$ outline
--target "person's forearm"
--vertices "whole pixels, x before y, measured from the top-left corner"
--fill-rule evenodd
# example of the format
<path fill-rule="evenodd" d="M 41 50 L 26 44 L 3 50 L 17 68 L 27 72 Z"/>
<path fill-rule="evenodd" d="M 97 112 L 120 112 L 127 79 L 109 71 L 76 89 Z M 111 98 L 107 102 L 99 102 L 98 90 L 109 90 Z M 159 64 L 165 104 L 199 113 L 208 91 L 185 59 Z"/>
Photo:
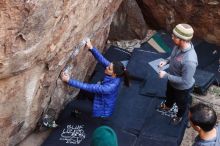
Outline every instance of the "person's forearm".
<path fill-rule="evenodd" d="M 98 62 L 99 62 L 105 67 L 109 65 L 110 63 L 98 50 L 97 48 L 93 47 L 94 48 L 90 49 L 91 52 Z"/>
<path fill-rule="evenodd" d="M 89 92 L 101 94 L 107 94 L 111 93 L 114 88 L 115 84 L 107 85 L 94 84 L 84 83 L 80 81 L 72 79 L 71 78 L 68 82 L 68 86 L 69 85 L 73 87 L 81 89 Z"/>
<path fill-rule="evenodd" d="M 176 76 L 169 74 L 167 74 L 168 80 L 174 83 L 183 83 L 183 81 L 182 77 Z"/>

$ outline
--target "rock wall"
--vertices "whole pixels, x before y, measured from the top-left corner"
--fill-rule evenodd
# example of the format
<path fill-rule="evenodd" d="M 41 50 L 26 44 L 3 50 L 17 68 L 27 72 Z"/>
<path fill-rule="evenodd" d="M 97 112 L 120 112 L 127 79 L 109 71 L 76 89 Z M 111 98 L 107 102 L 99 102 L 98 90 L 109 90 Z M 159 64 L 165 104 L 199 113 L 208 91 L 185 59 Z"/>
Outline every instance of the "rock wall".
<path fill-rule="evenodd" d="M 210 42 L 215 43 L 220 45 L 220 8 L 220 2 L 217 0 L 137 0 L 138 3 L 141 8 L 146 21 L 149 25 L 157 29 L 162 29 L 160 28 L 167 29 L 169 32 L 176 24 L 184 22 L 192 25 L 195 31 L 195 35 L 198 37 L 202 38 Z"/>
<path fill-rule="evenodd" d="M 109 40 L 125 40 L 140 39 L 144 39 L 146 36 L 147 31 L 148 27 L 145 21 L 142 13 L 140 8 L 137 3 L 136 0 L 123 0 L 123 1 L 119 8 L 117 12 L 116 12 L 111 25 L 110 30 L 109 36 Z"/>
<path fill-rule="evenodd" d="M 73 64 L 72 76 L 82 81 L 88 73 L 89 75 L 94 67 L 95 62 L 88 50 L 82 48 L 77 56 L 72 61 L 70 57 L 76 46 L 86 37 L 91 37 L 93 44 L 102 50 L 108 35 L 110 26 L 114 13 L 118 8 L 122 0 L 64 0 L 60 1 L 50 0 L 1 0 L 0 3 L 0 129 L 1 133 L 0 138 L 0 145 L 3 146 L 11 145 L 12 146 L 17 144 L 36 128 L 36 124 L 46 109 L 51 108 L 55 109 L 57 115 L 65 104 L 77 94 L 79 90 L 68 88 L 59 78 L 60 73 L 66 64 Z"/>

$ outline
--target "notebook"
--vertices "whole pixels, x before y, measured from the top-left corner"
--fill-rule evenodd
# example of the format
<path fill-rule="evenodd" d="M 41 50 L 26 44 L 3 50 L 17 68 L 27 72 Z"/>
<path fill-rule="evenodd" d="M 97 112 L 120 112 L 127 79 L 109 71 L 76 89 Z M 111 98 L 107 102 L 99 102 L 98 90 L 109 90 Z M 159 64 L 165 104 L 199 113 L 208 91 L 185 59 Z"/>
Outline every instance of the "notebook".
<path fill-rule="evenodd" d="M 163 58 L 159 58 L 159 59 L 154 60 L 148 63 L 158 74 L 160 72 L 158 71 L 165 70 L 169 67 L 169 64 L 166 65 L 162 67 L 163 68 L 158 67 L 159 63 L 164 60 Z"/>

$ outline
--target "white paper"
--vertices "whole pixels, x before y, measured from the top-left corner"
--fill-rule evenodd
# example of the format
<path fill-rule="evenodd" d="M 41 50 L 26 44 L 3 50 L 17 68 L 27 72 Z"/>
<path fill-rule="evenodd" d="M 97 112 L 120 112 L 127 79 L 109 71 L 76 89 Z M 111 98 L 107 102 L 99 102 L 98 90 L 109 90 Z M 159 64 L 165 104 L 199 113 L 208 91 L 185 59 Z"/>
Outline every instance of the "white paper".
<path fill-rule="evenodd" d="M 159 66 L 158 68 L 158 66 L 161 61 L 165 61 L 164 60 L 163 58 L 158 58 L 160 59 L 157 59 L 148 63 L 158 74 L 159 72 L 159 71 L 167 69 L 169 66 L 169 64 L 166 65 L 160 68 Z"/>

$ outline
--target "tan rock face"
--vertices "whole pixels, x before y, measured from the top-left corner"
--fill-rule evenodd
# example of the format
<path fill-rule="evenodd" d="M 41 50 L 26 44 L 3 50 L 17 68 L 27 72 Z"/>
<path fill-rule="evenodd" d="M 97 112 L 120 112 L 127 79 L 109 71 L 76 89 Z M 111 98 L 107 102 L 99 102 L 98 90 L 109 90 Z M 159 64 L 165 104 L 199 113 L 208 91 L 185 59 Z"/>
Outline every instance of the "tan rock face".
<path fill-rule="evenodd" d="M 35 127 L 42 114 L 46 109 L 51 108 L 55 109 L 57 115 L 67 101 L 71 100 L 78 92 L 78 90 L 68 88 L 59 78 L 60 73 L 66 64 L 70 63 L 73 67 L 72 72 L 72 76 L 82 81 L 87 74 L 91 73 L 95 63 L 93 58 L 89 52 L 85 49 L 81 49 L 78 55 L 73 60 L 69 60 L 72 53 L 81 40 L 86 37 L 90 37 L 94 45 L 100 48 L 103 48 L 109 32 L 110 24 L 112 20 L 113 14 L 118 8 L 122 0 L 81 0 L 77 1 L 67 0 L 60 1 L 48 0 L 1 0 L 0 3 L 0 89 L 0 129 L 1 133 L 0 140 L 0 145 L 14 145 L 18 143 L 28 135 Z"/>
<path fill-rule="evenodd" d="M 186 22 L 184 23 L 188 23 L 192 25 L 195 31 L 195 35 L 198 37 L 202 38 L 210 42 L 220 44 L 220 34 L 219 36 L 220 28 L 220 4 L 218 1 L 210 0 L 201 0 L 197 1 L 193 0 L 192 1 L 182 0 L 165 0 L 167 1 L 161 0 L 137 0 L 137 1 L 140 6 L 145 17 L 145 19 L 149 25 L 157 28 L 157 29 L 161 28 L 166 29 L 170 31 L 176 24 Z"/>

